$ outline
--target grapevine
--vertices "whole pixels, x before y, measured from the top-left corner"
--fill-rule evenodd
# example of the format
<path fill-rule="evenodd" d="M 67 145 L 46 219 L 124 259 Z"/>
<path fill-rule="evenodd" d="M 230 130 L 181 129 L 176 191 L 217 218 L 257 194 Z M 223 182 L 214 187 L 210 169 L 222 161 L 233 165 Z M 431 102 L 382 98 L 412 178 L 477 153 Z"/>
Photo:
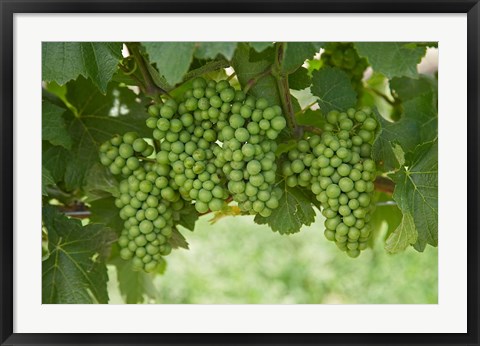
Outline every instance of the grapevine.
<path fill-rule="evenodd" d="M 283 190 L 276 186 L 277 168 L 276 152 L 278 135 L 287 125 L 280 106 L 269 104 L 267 100 L 253 97 L 231 87 L 227 80 L 215 81 L 197 77 L 178 102 L 170 98 L 163 103 L 151 105 L 148 110 L 150 116 L 146 122 L 159 149 L 154 154 L 154 147 L 134 133 L 115 136 L 100 147 L 100 161 L 115 175 L 121 174 L 120 195 L 115 202 L 124 221 L 124 228 L 119 239 L 120 255 L 125 260 L 132 260 L 134 268 L 154 271 L 171 249 L 169 242 L 177 212 L 187 204 L 192 204 L 200 214 L 222 210 L 230 199 L 236 202 L 243 213 L 268 217 L 278 206 Z M 325 217 L 325 236 L 351 257 L 356 257 L 366 248 L 370 230 L 368 223 L 375 177 L 375 164 L 371 157 L 371 144 L 377 124 L 369 109 L 358 110 L 350 109 L 345 113 L 329 112 L 322 136 L 313 135 L 297 142 L 296 148 L 288 152 L 282 163 L 282 173 L 289 187 L 301 186 L 310 188 L 322 206 L 322 213 Z"/>
<path fill-rule="evenodd" d="M 428 245 L 438 246 L 438 186 L 437 73 L 424 74 L 419 67 L 431 43 L 373 42 L 98 42 L 93 45 L 82 42 L 47 42 L 42 45 L 42 189 L 43 223 L 42 238 L 44 303 L 108 302 L 107 283 L 115 269 L 123 300 L 133 303 L 159 299 L 150 288 L 158 274 L 176 275 L 178 259 L 188 253 L 176 249 L 199 249 L 198 238 L 221 230 L 213 225 L 228 216 L 243 217 L 232 222 L 271 230 L 280 236 L 261 243 L 283 242 L 264 251 L 278 251 L 283 246 L 295 246 L 301 237 L 294 234 L 309 228 L 301 239 L 311 238 L 322 256 L 336 256 L 330 263 L 354 263 L 361 266 L 381 253 L 399 253 L 410 247 L 422 253 Z M 206 244 L 225 247 L 250 244 L 249 240 L 221 241 L 217 237 Z M 69 274 L 80 288 L 71 288 L 62 281 Z M 302 257 L 290 250 L 292 263 Z M 71 61 L 72 68 L 62 69 L 63 61 Z M 190 260 L 199 254 L 196 250 L 189 253 Z M 233 231 L 225 236 L 240 236 Z"/>

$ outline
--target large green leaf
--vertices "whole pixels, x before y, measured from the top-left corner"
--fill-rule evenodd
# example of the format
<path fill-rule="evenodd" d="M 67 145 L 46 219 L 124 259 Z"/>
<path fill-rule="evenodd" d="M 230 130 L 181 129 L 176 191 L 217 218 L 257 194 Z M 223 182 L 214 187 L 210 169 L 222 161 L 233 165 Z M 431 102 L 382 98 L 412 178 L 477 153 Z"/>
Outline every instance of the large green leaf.
<path fill-rule="evenodd" d="M 179 215 L 179 220 L 176 220 L 178 224 L 182 226 L 191 231 L 194 231 L 196 221 L 197 221 L 199 217 L 199 213 L 196 210 L 193 204 L 189 204 L 180 210 Z"/>
<path fill-rule="evenodd" d="M 437 246 L 438 242 L 438 146 L 437 139 L 417 147 L 407 160 L 406 164 L 407 166 L 392 176 L 395 183 L 395 188 L 393 197 L 402 211 L 404 215 L 408 213 L 413 217 L 413 223 L 418 234 L 418 238 L 414 246 L 418 251 L 424 251 L 426 244 Z M 402 231 L 408 234 L 414 234 L 412 229 L 406 229 Z M 405 222 L 403 226 L 405 228 L 412 223 Z"/>
<path fill-rule="evenodd" d="M 397 170 L 400 166 L 393 151 L 395 144 L 398 144 L 407 155 L 415 149 L 417 145 L 434 140 L 438 134 L 438 120 L 436 84 L 429 83 L 427 88 L 427 83 L 424 79 L 420 79 L 416 82 L 407 78 L 402 78 L 401 80 L 397 80 L 394 84 L 398 93 L 404 100 L 402 104 L 403 108 L 402 118 L 397 122 L 391 123 L 379 117 L 382 129 L 373 146 L 373 157 L 385 171 Z M 416 96 L 408 91 L 408 86 L 413 89 L 419 91 Z"/>
<path fill-rule="evenodd" d="M 50 256 L 42 264 L 42 304 L 69 304 L 108 303 L 107 281 L 108 279 L 106 267 L 102 260 L 108 255 L 110 244 L 113 238 L 110 230 L 103 225 L 93 224 L 83 227 L 79 220 L 70 219 L 60 213 L 53 207 L 48 206 L 43 208 L 43 219 L 44 225 L 48 232 L 48 245 Z"/>
<path fill-rule="evenodd" d="M 308 70 L 305 68 L 300 67 L 293 73 L 288 76 L 288 80 L 290 89 L 301 90 L 302 90 L 310 86 L 312 83 L 311 77 L 308 74 Z"/>
<path fill-rule="evenodd" d="M 252 51 L 247 44 L 239 44 L 236 50 L 232 63 L 233 67 L 236 72 L 239 82 L 243 88 L 251 79 L 256 77 L 272 65 L 273 61 L 267 60 L 263 60 L 252 62 L 249 59 Z M 249 93 L 257 97 L 264 97 L 272 104 L 280 104 L 280 99 L 278 93 L 276 81 L 274 77 L 269 75 L 259 79 L 255 85 L 250 89 Z"/>
<path fill-rule="evenodd" d="M 53 179 L 56 183 L 63 180 L 67 164 L 71 156 L 71 152 L 60 146 L 54 146 L 43 140 L 42 145 L 42 167 L 45 167 L 50 173 Z"/>
<path fill-rule="evenodd" d="M 436 95 L 433 93 L 427 93 L 403 102 L 403 117 L 411 119 L 418 125 L 420 143 L 431 141 L 437 137 L 438 133 L 438 116 Z"/>
<path fill-rule="evenodd" d="M 273 210 L 271 215 L 268 217 L 264 217 L 257 215 L 254 220 L 259 224 L 268 224 L 272 229 L 272 230 L 281 234 L 290 234 L 299 232 L 302 226 L 312 224 L 315 220 L 315 212 L 312 205 L 312 197 L 311 192 L 297 187 L 293 188 L 288 187 L 283 183 L 283 194 L 279 202 L 279 207 Z"/>
<path fill-rule="evenodd" d="M 176 227 L 173 230 L 172 237 L 169 239 L 169 243 L 173 249 L 183 248 L 188 250 L 189 249 L 189 245 L 185 238 Z"/>
<path fill-rule="evenodd" d="M 418 123 L 409 117 L 403 117 L 399 122 L 390 122 L 379 116 L 377 119 L 380 123 L 381 127 L 381 132 L 374 142 L 372 150 L 372 157 L 377 163 L 379 169 L 386 171 L 392 171 L 400 168 L 400 164 L 394 152 L 395 145 L 399 145 L 405 153 L 413 150 L 420 141 Z"/>
<path fill-rule="evenodd" d="M 54 81 L 62 85 L 71 80 L 76 78 L 80 75 L 91 79 L 96 86 L 105 94 L 107 86 L 113 75 L 121 58 L 122 43 L 118 42 L 44 42 L 42 45 L 42 79 L 45 81 Z"/>
<path fill-rule="evenodd" d="M 325 44 L 317 42 L 286 42 L 284 45 L 283 61 L 281 62 L 282 68 L 282 72 L 289 74 L 294 72 L 298 68 L 308 59 L 312 58 L 320 49 Z"/>
<path fill-rule="evenodd" d="M 54 179 L 51 174 L 50 171 L 43 166 L 42 167 L 42 195 L 47 195 L 47 186 L 52 185 L 56 184 L 55 183 Z"/>
<path fill-rule="evenodd" d="M 390 86 L 395 93 L 399 96 L 402 101 L 403 111 L 403 116 L 411 119 L 416 122 L 419 131 L 420 143 L 432 141 L 437 136 L 438 120 L 438 114 L 437 95 L 438 87 L 435 79 L 421 75 L 419 79 L 403 78 L 395 78 L 390 82 Z"/>
<path fill-rule="evenodd" d="M 136 304 L 145 302 L 146 298 L 156 298 L 156 289 L 153 282 L 154 274 L 149 274 L 143 271 L 133 270 L 131 263 L 131 261 L 125 261 L 119 258 L 118 258 L 113 262 L 117 268 L 117 275 L 121 294 L 127 304 Z"/>
<path fill-rule="evenodd" d="M 108 197 L 112 195 L 117 197 L 119 193 L 118 185 L 118 181 L 111 173 L 108 168 L 97 162 L 90 168 L 86 174 L 85 180 L 85 184 L 83 188 L 85 192 L 87 198 L 87 202 L 90 202 Z"/>
<path fill-rule="evenodd" d="M 325 114 L 333 110 L 345 111 L 347 109 L 355 106 L 357 101 L 357 95 L 351 84 L 349 76 L 343 71 L 341 69 L 329 67 L 325 67 L 317 71 L 314 71 L 312 75 L 312 84 L 311 93 L 319 98 L 318 103 L 323 114 Z"/>
<path fill-rule="evenodd" d="M 228 61 L 233 57 L 235 50 L 237 46 L 237 42 L 201 42 L 197 43 L 197 47 L 194 54 L 196 58 L 203 59 L 215 59 L 219 55 L 224 56 Z"/>
<path fill-rule="evenodd" d="M 193 54 L 195 49 L 195 42 L 145 42 L 141 44 L 145 47 L 151 62 L 156 64 L 156 66 L 160 74 L 166 79 L 167 83 L 173 86 L 174 85 L 182 81 L 183 77 L 188 71 L 193 58 Z"/>
<path fill-rule="evenodd" d="M 62 115 L 65 113 L 65 109 L 57 106 L 47 100 L 42 100 L 42 140 L 46 140 L 55 145 L 61 145 L 67 149 L 71 149 L 72 140 L 66 128 L 65 121 Z"/>
<path fill-rule="evenodd" d="M 402 42 L 358 42 L 354 44 L 360 56 L 367 58 L 367 59 L 374 70 L 383 74 L 389 78 L 406 76 L 407 77 L 416 78 L 418 74 L 417 71 L 417 65 L 425 54 L 426 50 L 425 46 L 419 46 Z"/>
<path fill-rule="evenodd" d="M 273 43 L 271 42 L 249 42 L 250 47 L 251 47 L 257 52 L 261 52 L 270 47 L 273 47 Z"/>
<path fill-rule="evenodd" d="M 437 93 L 437 89 L 438 87 L 437 82 L 434 78 L 424 75 L 419 75 L 419 79 L 415 79 L 406 77 L 397 77 L 390 80 L 390 88 L 394 94 L 395 94 L 403 101 L 409 100 L 427 94 Z"/>
<path fill-rule="evenodd" d="M 68 161 L 65 174 L 65 181 L 67 189 L 72 189 L 83 185 L 86 172 L 98 161 L 98 147 L 104 142 L 116 134 L 122 134 L 129 131 L 134 131 L 145 137 L 150 134 L 145 124 L 145 120 L 148 116 L 145 109 L 146 105 L 138 102 L 135 94 L 126 87 L 121 87 L 113 83 L 109 87 L 106 95 L 100 94 L 87 79 L 80 78 L 76 81 L 68 83 L 67 100 L 77 109 L 77 114 L 71 115 L 68 124 L 68 130 L 74 142 L 72 150 L 73 154 Z"/>
<path fill-rule="evenodd" d="M 408 246 L 416 243 L 418 235 L 415 227 L 413 218 L 411 214 L 408 212 L 403 215 L 402 220 L 400 224 L 392 234 L 388 237 L 386 241 L 385 248 L 388 252 L 393 253 L 397 253 L 405 250 Z"/>
<path fill-rule="evenodd" d="M 304 125 L 311 126 L 315 127 L 319 129 L 322 129 L 326 122 L 325 118 L 322 114 L 320 110 L 313 110 L 309 109 L 301 113 L 296 116 L 297 122 L 300 125 Z"/>
<path fill-rule="evenodd" d="M 115 205 L 115 198 L 110 196 L 90 202 L 90 206 L 91 216 L 90 218 L 92 222 L 100 223 L 104 224 L 110 228 L 119 236 L 124 227 L 124 221 L 120 218 L 119 213 L 119 209 Z"/>

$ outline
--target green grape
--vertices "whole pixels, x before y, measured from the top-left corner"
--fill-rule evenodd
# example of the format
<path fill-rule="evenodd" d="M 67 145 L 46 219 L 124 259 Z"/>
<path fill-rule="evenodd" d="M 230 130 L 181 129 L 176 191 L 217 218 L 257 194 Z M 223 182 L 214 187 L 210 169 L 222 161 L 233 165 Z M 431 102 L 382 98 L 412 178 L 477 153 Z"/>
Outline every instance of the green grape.
<path fill-rule="evenodd" d="M 275 186 L 277 166 L 275 152 L 278 145 L 274 141 L 287 125 L 280 106 L 270 105 L 266 99 L 257 99 L 233 88 L 227 80 L 216 82 L 197 77 L 180 98 L 181 102 L 166 98 L 163 104 L 149 106 L 148 111 L 150 115 L 146 123 L 156 141 L 157 150 L 134 132 L 115 137 L 101 145 L 99 149 L 100 162 L 116 174 L 122 174 L 124 178 L 120 184 L 120 194 L 115 203 L 124 222 L 124 229 L 119 240 L 121 257 L 130 260 L 137 270 L 154 271 L 172 249 L 169 240 L 173 233 L 175 223 L 186 204 L 192 203 L 199 214 L 221 210 L 230 196 L 236 201 L 243 212 L 269 217 L 278 205 L 283 191 Z M 308 159 L 298 161 L 294 166 L 298 172 L 300 185 L 307 186 L 313 175 L 304 169 L 310 167 L 315 158 L 312 154 Z"/>

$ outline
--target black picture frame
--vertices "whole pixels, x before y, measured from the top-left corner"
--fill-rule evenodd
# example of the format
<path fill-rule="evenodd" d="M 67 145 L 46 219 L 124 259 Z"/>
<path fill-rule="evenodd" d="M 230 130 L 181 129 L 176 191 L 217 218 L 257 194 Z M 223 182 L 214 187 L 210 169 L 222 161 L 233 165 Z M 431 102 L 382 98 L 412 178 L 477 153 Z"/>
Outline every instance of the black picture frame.
<path fill-rule="evenodd" d="M 100 0 L 71 1 L 59 0 L 0 0 L 1 22 L 0 86 L 1 122 L 1 143 L 2 153 L 0 157 L 1 199 L 0 217 L 2 228 L 0 234 L 1 253 L 0 292 L 0 339 L 1 345 L 125 345 L 226 344 L 246 345 L 261 344 L 287 344 L 292 345 L 309 344 L 359 344 L 394 344 L 479 345 L 479 248 L 478 225 L 479 211 L 478 200 L 479 192 L 479 154 L 480 54 L 479 22 L 480 14 L 480 4 L 478 0 L 393 0 L 297 0 L 224 0 L 193 1 L 129 0 L 118 1 Z M 468 332 L 464 334 L 332 334 L 207 334 L 67 334 L 63 333 L 31 334 L 13 332 L 13 232 L 15 226 L 13 222 L 13 183 L 14 179 L 13 160 L 13 63 L 13 16 L 17 13 L 224 13 L 234 12 L 253 13 L 303 13 L 307 8 L 309 12 L 324 13 L 467 13 L 468 37 L 468 96 L 468 199 L 466 203 L 468 218 Z"/>

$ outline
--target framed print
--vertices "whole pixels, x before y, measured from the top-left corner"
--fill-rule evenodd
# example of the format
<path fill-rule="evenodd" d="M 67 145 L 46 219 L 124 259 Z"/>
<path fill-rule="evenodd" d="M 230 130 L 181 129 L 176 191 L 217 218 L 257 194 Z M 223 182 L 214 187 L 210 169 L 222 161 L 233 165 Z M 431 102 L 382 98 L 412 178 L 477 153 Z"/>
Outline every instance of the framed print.
<path fill-rule="evenodd" d="M 2 155 L 0 159 L 2 180 L 1 345 L 46 344 L 114 344 L 131 345 L 204 344 L 423 344 L 478 345 L 478 231 L 479 1 L 315 1 L 305 2 L 281 1 L 179 2 L 157 1 L 135 2 L 1 1 L 2 31 L 1 57 Z"/>

